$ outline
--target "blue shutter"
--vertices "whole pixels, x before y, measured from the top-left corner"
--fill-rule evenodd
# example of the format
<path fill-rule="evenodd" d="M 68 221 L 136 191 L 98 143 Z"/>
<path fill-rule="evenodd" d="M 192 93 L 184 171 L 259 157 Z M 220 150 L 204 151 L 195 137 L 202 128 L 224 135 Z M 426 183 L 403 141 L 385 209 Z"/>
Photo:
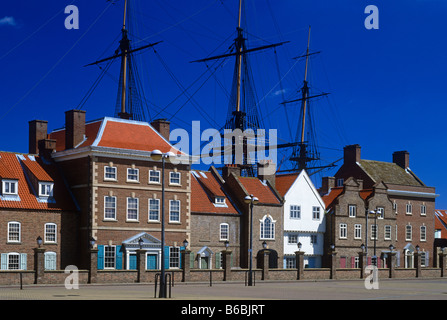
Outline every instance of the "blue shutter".
<path fill-rule="evenodd" d="M 130 254 L 129 257 L 129 269 L 132 270 L 137 270 L 137 255 L 135 254 Z"/>
<path fill-rule="evenodd" d="M 123 265 L 123 261 L 122 256 L 123 256 L 122 251 L 122 247 L 121 245 L 117 245 L 116 248 L 116 261 L 115 266 L 116 270 L 122 270 Z"/>
<path fill-rule="evenodd" d="M 103 270 L 104 268 L 104 245 L 98 245 L 98 250 L 97 265 L 97 269 L 99 270 Z"/>
<path fill-rule="evenodd" d="M 1 256 L 1 270 L 8 270 L 8 254 L 6 253 L 2 253 Z"/>
<path fill-rule="evenodd" d="M 221 253 L 219 252 L 218 251 L 215 255 L 215 267 L 216 269 L 220 269 L 221 267 Z"/>
<path fill-rule="evenodd" d="M 20 269 L 23 270 L 27 270 L 27 254 L 23 253 L 21 253 L 20 256 Z"/>
<path fill-rule="evenodd" d="M 195 258 L 194 252 L 191 252 L 190 255 L 190 268 L 192 269 L 194 268 L 194 264 Z"/>
<path fill-rule="evenodd" d="M 169 260 L 170 256 L 170 248 L 169 246 L 165 246 L 164 249 L 164 263 L 165 269 L 169 269 L 170 263 L 169 265 L 170 258 Z"/>
<path fill-rule="evenodd" d="M 182 251 L 185 250 L 185 247 L 183 246 L 180 247 L 179 260 L 179 267 L 181 270 L 182 266 Z"/>

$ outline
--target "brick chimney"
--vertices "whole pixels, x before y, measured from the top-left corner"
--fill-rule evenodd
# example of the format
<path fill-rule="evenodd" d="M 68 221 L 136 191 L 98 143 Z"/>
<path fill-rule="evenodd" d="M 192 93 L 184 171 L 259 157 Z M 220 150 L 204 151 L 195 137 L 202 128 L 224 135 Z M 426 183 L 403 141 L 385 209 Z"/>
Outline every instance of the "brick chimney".
<path fill-rule="evenodd" d="M 222 169 L 222 178 L 225 179 L 233 172 L 236 176 L 240 177 L 241 175 L 241 167 L 237 165 L 231 164 L 227 164 L 229 165 L 225 165 Z"/>
<path fill-rule="evenodd" d="M 344 164 L 355 164 L 355 163 L 360 161 L 361 157 L 361 149 L 360 145 L 356 144 L 352 145 L 349 145 L 344 147 Z"/>
<path fill-rule="evenodd" d="M 393 153 L 393 163 L 394 163 L 401 167 L 405 169 L 409 167 L 409 152 L 407 151 L 397 151 Z"/>
<path fill-rule="evenodd" d="M 43 120 L 31 120 L 33 121 L 29 121 L 29 151 L 27 151 L 31 154 L 38 154 L 39 152 L 39 141 L 47 138 L 47 126 L 48 122 Z"/>
<path fill-rule="evenodd" d="M 170 131 L 170 122 L 165 119 L 158 119 L 151 122 L 151 126 L 156 130 L 168 141 L 169 141 Z"/>
<path fill-rule="evenodd" d="M 65 112 L 65 149 L 71 149 L 75 147 L 83 141 L 85 137 L 85 111 L 81 110 L 70 110 Z"/>
<path fill-rule="evenodd" d="M 276 176 L 276 164 L 271 161 L 267 160 L 262 160 L 258 162 L 258 178 L 263 181 L 265 180 L 269 181 L 270 185 L 275 188 Z"/>
<path fill-rule="evenodd" d="M 322 185 L 320 189 L 320 195 L 324 195 L 329 193 L 330 190 L 335 187 L 335 181 L 336 181 L 335 177 L 323 177 L 322 180 Z"/>

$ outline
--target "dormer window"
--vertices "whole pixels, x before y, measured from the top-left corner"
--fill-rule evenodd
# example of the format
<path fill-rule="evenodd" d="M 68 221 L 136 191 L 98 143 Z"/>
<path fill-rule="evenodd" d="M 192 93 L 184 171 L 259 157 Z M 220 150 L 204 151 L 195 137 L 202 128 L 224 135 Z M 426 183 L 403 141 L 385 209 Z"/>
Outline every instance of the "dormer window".
<path fill-rule="evenodd" d="M 225 197 L 216 196 L 215 199 L 215 204 L 222 205 L 226 204 L 225 203 Z"/>
<path fill-rule="evenodd" d="M 16 180 L 3 180 L 2 183 L 2 191 L 3 195 L 18 195 L 18 181 Z"/>
<path fill-rule="evenodd" d="M 52 197 L 53 195 L 53 188 L 54 184 L 49 182 L 39 182 L 39 197 Z"/>

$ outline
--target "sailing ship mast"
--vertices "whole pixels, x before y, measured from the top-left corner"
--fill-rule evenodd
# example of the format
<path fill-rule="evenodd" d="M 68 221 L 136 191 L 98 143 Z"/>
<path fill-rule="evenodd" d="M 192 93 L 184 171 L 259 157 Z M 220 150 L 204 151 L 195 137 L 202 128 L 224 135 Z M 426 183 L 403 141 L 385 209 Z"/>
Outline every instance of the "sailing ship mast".
<path fill-rule="evenodd" d="M 295 58 L 296 59 L 306 57 L 305 69 L 303 85 L 301 89 L 301 98 L 282 102 L 283 104 L 301 101 L 301 120 L 300 141 L 295 143 L 293 147 L 292 155 L 289 160 L 296 163 L 293 169 L 283 171 L 297 171 L 299 172 L 303 170 L 319 169 L 329 167 L 334 165 L 316 167 L 316 166 L 311 167 L 307 164 L 314 161 L 320 160 L 318 152 L 314 151 L 312 154 L 309 150 L 309 142 L 305 140 L 306 122 L 309 112 L 308 110 L 309 106 L 309 99 L 328 95 L 330 93 L 323 93 L 311 96 L 309 94 L 310 91 L 307 78 L 309 63 L 309 56 L 320 53 L 321 52 L 316 52 L 310 53 L 311 26 L 309 26 L 306 54 Z"/>
<path fill-rule="evenodd" d="M 133 53 L 159 44 L 161 41 L 142 46 L 138 48 L 133 49 L 131 45 L 131 41 L 128 36 L 128 22 L 130 0 L 125 0 L 124 7 L 123 22 L 121 32 L 121 39 L 119 42 L 119 47 L 113 56 L 93 62 L 85 66 L 95 65 L 118 58 L 121 60 L 119 84 L 118 88 L 117 101 L 115 109 L 115 116 L 124 119 L 129 119 L 142 121 L 146 121 L 144 113 L 142 109 L 141 88 L 138 82 L 137 70 L 133 58 L 134 57 Z"/>
<path fill-rule="evenodd" d="M 256 47 L 248 49 L 245 44 L 246 39 L 244 37 L 241 25 L 242 15 L 243 1 L 239 0 L 237 36 L 234 40 L 234 44 L 235 52 L 209 57 L 191 62 L 204 62 L 224 58 L 231 56 L 235 56 L 235 63 L 233 88 L 230 100 L 230 104 L 226 122 L 224 128 L 231 130 L 239 129 L 243 132 L 247 129 L 251 129 L 256 130 L 260 128 L 260 123 L 257 111 L 257 107 L 249 74 L 249 67 L 247 54 L 256 51 L 262 50 L 279 46 L 288 42 L 288 41 Z M 236 160 L 235 150 L 237 145 L 243 144 L 242 149 L 243 151 L 242 164 L 237 164 L 247 176 L 254 176 L 254 165 L 248 160 L 247 141 L 245 137 L 242 141 L 230 142 L 232 150 L 232 164 L 235 164 Z M 224 142 L 224 148 L 229 147 L 228 142 Z"/>

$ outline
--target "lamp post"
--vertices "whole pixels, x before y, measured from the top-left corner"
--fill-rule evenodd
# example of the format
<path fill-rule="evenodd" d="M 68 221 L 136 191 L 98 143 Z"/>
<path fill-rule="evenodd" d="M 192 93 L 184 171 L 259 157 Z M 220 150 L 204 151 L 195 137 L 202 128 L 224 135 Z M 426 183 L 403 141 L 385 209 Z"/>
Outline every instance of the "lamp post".
<path fill-rule="evenodd" d="M 185 251 L 186 251 L 189 244 L 189 243 L 186 239 L 183 241 L 183 245 L 185 249 Z"/>
<path fill-rule="evenodd" d="M 229 246 L 229 242 L 227 239 L 224 243 L 226 251 L 227 249 L 228 251 Z"/>
<path fill-rule="evenodd" d="M 90 249 L 94 249 L 93 248 L 96 242 L 96 239 L 92 237 L 91 236 L 89 241 L 90 247 Z"/>
<path fill-rule="evenodd" d="M 297 243 L 298 251 L 301 251 L 302 246 L 301 242 L 299 242 Z"/>
<path fill-rule="evenodd" d="M 141 250 L 143 247 L 144 240 L 140 237 L 138 241 L 139 249 Z"/>
<path fill-rule="evenodd" d="M 156 161 L 162 161 L 162 195 L 161 226 L 161 270 L 160 285 L 159 298 L 166 298 L 166 292 L 165 271 L 165 267 L 164 262 L 165 258 L 164 254 L 165 238 L 165 217 L 164 213 L 165 203 L 164 199 L 165 197 L 164 192 L 165 194 L 165 178 L 164 180 L 165 172 L 165 161 L 171 157 L 175 156 L 175 154 L 171 152 L 163 153 L 159 150 L 155 150 L 151 152 L 151 158 Z"/>
<path fill-rule="evenodd" d="M 43 242 L 43 241 L 41 237 L 42 236 L 38 236 L 36 240 L 38 247 L 39 248 L 40 248 Z"/>
<path fill-rule="evenodd" d="M 258 198 L 253 196 L 254 195 L 247 195 L 244 200 L 245 202 L 246 203 L 250 205 L 250 238 L 249 259 L 249 269 L 248 282 L 248 286 L 252 286 L 253 285 L 252 278 L 252 266 L 253 248 L 252 244 L 253 240 L 253 230 L 252 232 L 253 226 L 253 206 L 259 202 Z"/>
<path fill-rule="evenodd" d="M 368 212 L 370 215 L 374 215 L 375 220 L 374 224 L 375 228 L 374 241 L 374 252 L 373 261 L 373 265 L 377 267 L 377 263 L 376 248 L 376 242 L 378 235 L 377 217 L 377 215 L 381 212 L 378 210 L 372 210 Z"/>

